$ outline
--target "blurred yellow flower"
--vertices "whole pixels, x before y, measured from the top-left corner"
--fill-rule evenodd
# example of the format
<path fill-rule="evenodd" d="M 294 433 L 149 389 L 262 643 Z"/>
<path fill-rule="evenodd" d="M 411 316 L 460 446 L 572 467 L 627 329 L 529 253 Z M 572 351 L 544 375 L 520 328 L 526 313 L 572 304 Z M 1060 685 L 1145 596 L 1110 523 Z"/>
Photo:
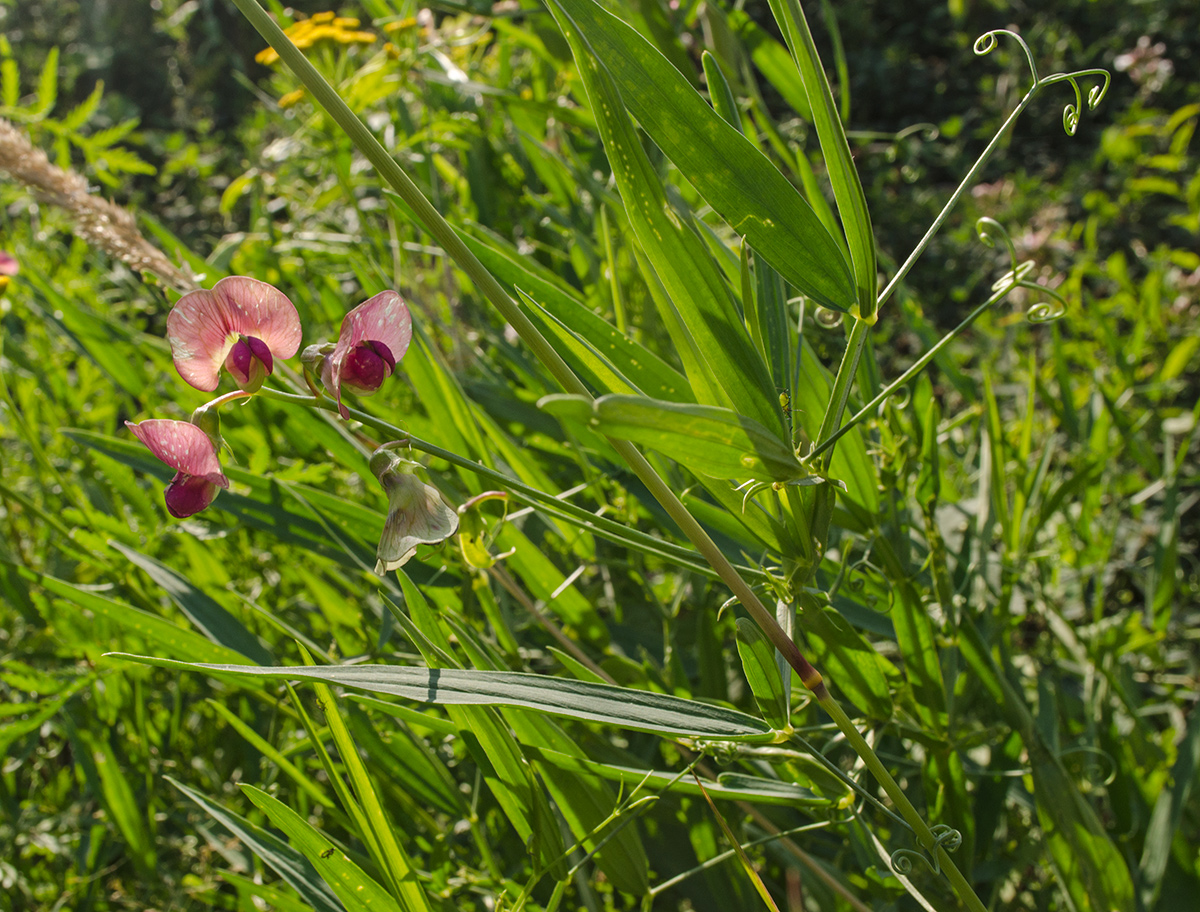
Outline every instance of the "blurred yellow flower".
<path fill-rule="evenodd" d="M 321 40 L 330 40 L 343 45 L 354 44 L 373 44 L 378 37 L 373 32 L 358 30 L 360 19 L 350 17 L 336 17 L 332 11 L 318 12 L 308 19 L 299 21 L 284 30 L 285 35 L 299 48 L 303 50 L 311 47 Z M 275 49 L 269 47 L 256 54 L 255 59 L 260 64 L 271 65 L 279 60 L 279 56 Z M 283 98 L 290 98 L 293 92 Z"/>
<path fill-rule="evenodd" d="M 305 95 L 305 89 L 301 87 L 285 94 L 279 98 L 278 105 L 282 108 L 288 108 L 298 103 Z"/>

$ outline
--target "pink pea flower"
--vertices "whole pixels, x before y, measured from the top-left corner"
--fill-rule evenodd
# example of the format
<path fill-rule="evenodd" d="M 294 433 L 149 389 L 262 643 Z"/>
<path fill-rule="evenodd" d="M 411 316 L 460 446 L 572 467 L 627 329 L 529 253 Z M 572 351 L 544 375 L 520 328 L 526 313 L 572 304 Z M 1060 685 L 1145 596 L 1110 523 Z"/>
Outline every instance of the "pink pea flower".
<path fill-rule="evenodd" d="M 381 575 L 402 566 L 415 555 L 418 545 L 438 543 L 452 536 L 458 528 L 458 514 L 445 503 L 437 489 L 424 483 L 412 472 L 419 465 L 385 448 L 379 448 L 371 458 L 369 466 L 389 496 L 388 514 L 377 551 L 376 573 Z"/>
<path fill-rule="evenodd" d="M 222 474 L 215 443 L 204 430 L 189 422 L 169 419 L 150 419 L 138 423 L 126 422 L 126 426 L 151 452 L 154 456 L 177 471 L 165 489 L 165 502 L 170 513 L 177 518 L 187 518 L 209 506 L 215 498 L 219 488 L 229 488 L 229 480 Z"/>
<path fill-rule="evenodd" d="M 393 291 L 384 291 L 372 297 L 346 314 L 342 322 L 338 342 L 321 364 L 320 375 L 324 386 L 333 394 L 343 419 L 350 416 L 341 399 L 342 389 L 349 389 L 361 395 L 375 393 L 392 373 L 397 362 L 402 359 L 410 344 L 412 335 L 412 321 L 408 308 L 399 294 Z"/>
<path fill-rule="evenodd" d="M 12 277 L 18 274 L 19 270 L 19 264 L 17 260 L 5 251 L 0 250 L 0 296 L 4 293 L 10 283 Z"/>
<path fill-rule="evenodd" d="M 294 306 L 282 292 L 268 284 L 251 278 L 235 276 L 220 279 L 211 290 L 196 290 L 181 297 L 167 318 L 167 332 L 176 368 L 183 379 L 195 388 L 208 392 L 217 389 L 222 363 L 244 391 L 255 392 L 272 371 L 275 358 L 289 359 L 297 353 L 302 335 L 299 317 Z"/>

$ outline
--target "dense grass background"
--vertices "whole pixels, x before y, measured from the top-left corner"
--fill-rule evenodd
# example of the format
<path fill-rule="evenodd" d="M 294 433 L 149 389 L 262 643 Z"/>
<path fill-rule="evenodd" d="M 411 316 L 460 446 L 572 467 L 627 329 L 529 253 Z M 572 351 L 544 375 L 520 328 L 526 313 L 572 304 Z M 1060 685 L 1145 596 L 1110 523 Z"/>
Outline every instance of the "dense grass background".
<path fill-rule="evenodd" d="M 1019 255 L 1072 302 L 1062 321 L 1030 327 L 1021 291 L 986 314 L 863 430 L 877 510 L 861 528 L 840 514 L 816 584 L 829 592 L 886 699 L 858 707 L 881 755 L 931 822 L 950 821 L 968 837 L 955 858 L 993 909 L 1069 909 L 1036 808 L 1038 758 L 1005 708 L 961 662 L 950 607 L 976 612 L 997 662 L 1127 868 L 1139 909 L 1188 909 L 1198 888 L 1197 699 L 1196 425 L 1200 290 L 1200 180 L 1192 135 L 1200 114 L 1200 14 L 1192 3 L 1071 3 L 1044 10 L 1000 3 L 830 4 L 845 52 L 849 102 L 820 10 L 808 10 L 843 106 L 886 274 L 902 260 L 1028 84 L 1022 56 L 1009 46 L 981 60 L 970 52 L 979 31 L 1016 24 L 1043 68 L 1118 67 L 1110 95 L 1069 140 L 1059 124 L 1067 93 L 1040 98 L 893 301 L 884 308 L 861 379 L 868 386 L 897 375 L 983 298 L 1008 261 L 974 241 L 974 221 L 985 214 L 1009 228 Z M 238 786 L 260 787 L 311 820 L 381 881 L 314 748 L 299 707 L 326 723 L 314 695 L 103 660 L 109 650 L 215 661 L 241 630 L 276 664 L 300 664 L 299 640 L 322 659 L 422 664 L 421 636 L 399 627 L 382 599 L 415 604 L 369 571 L 386 500 L 366 469 L 364 436 L 265 398 L 226 410 L 222 429 L 242 474 L 209 512 L 179 523 L 162 509 L 162 474 L 123 432 L 124 420 L 186 416 L 206 398 L 178 381 L 162 334 L 172 296 L 75 238 L 68 216 L 1 180 L 0 245 L 22 264 L 0 299 L 0 661 L 0 909 L 301 908 L 312 906 L 172 781 L 265 827 L 268 816 Z M 208 279 L 242 273 L 279 285 L 300 309 L 307 342 L 334 336 L 344 310 L 388 286 L 411 301 L 420 339 L 369 411 L 430 442 L 553 493 L 587 483 L 574 502 L 668 542 L 682 539 L 599 436 L 581 434 L 534 407 L 555 384 L 384 188 L 329 119 L 306 99 L 281 108 L 296 79 L 253 60 L 263 43 L 227 3 L 48 3 L 0 1 L 6 116 L 115 200 L 138 210 L 145 233 Z M 372 45 L 319 45 L 309 55 L 452 223 L 532 258 L 541 276 L 673 364 L 676 356 L 645 283 L 569 52 L 544 10 L 433 7 L 377 3 L 340 9 L 380 35 Z M 460 663 L 586 676 L 562 640 L 622 685 L 756 709 L 738 657 L 728 591 L 703 572 L 579 529 L 546 511 L 513 517 L 493 502 L 482 510 L 495 552 L 516 550 L 494 570 L 474 570 L 451 544 L 422 551 L 408 571 L 438 615 Z M 402 843 L 445 908 L 490 909 L 515 897 L 531 875 L 531 858 L 460 718 L 443 709 L 338 701 Z M 836 824 L 749 850 L 781 909 L 919 908 L 886 864 L 911 838 L 876 810 L 848 808 L 719 804 L 741 841 L 818 821 Z M 565 908 L 637 908 L 636 893 L 692 870 L 657 896 L 654 908 L 734 909 L 761 902 L 735 859 L 693 870 L 729 848 L 717 820 L 699 795 L 670 793 L 564 883 Z M 520 744 L 567 743 L 601 763 L 678 771 L 688 748 L 649 735 L 568 721 L 547 735 L 544 719 L 505 711 Z M 899 579 L 928 611 L 957 717 L 931 734 L 917 656 L 896 639 Z M 637 24 L 697 75 L 700 48 L 714 41 L 710 11 L 636 3 Z M 802 783 L 831 804 L 841 796 L 828 774 L 803 753 L 719 756 L 708 770 Z M 804 154 L 822 176 L 815 136 L 762 78 L 757 124 L 772 156 Z M 751 565 L 761 557 L 683 468 L 654 457 L 677 491 L 687 487 L 730 558 Z M 552 796 L 536 832 L 572 845 L 568 775 L 539 759 L 531 790 Z M 797 685 L 793 723 L 856 777 L 853 756 Z M 835 369 L 846 335 L 807 312 L 804 336 L 822 365 Z M 432 458 L 428 474 L 456 505 L 485 488 L 473 474 Z M 730 241 L 694 191 L 647 143 L 670 191 Z M 938 908 L 954 908 L 944 884 L 919 864 L 910 877 Z M 960 757 L 961 790 L 950 787 L 937 758 Z M 618 798 L 615 782 L 588 792 L 607 801 L 594 826 Z M 747 16 L 772 31 L 767 5 L 747 4 Z M 534 889 L 532 904 L 553 902 L 554 877 Z M 338 771 L 350 767 L 323 729 Z"/>

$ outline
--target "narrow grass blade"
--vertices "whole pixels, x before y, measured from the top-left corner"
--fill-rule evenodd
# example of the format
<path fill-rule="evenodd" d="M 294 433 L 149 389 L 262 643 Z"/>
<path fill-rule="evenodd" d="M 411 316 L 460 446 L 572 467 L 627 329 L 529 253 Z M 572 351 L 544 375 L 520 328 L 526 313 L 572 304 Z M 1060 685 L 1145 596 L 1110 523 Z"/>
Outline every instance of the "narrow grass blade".
<path fill-rule="evenodd" d="M 565 876 L 565 866 L 558 862 L 565 848 L 557 825 L 546 825 L 554 818 L 547 799 L 510 731 L 501 721 L 496 709 L 471 706 L 449 705 L 446 710 L 477 764 L 488 787 L 531 854 L 556 877 Z M 411 617 L 405 626 L 415 628 L 418 635 L 412 639 L 428 663 L 452 665 L 457 670 L 458 663 L 451 655 L 451 645 L 434 612 L 412 581 L 401 572 L 397 574 Z M 388 605 L 399 620 L 405 616 L 390 601 Z"/>
<path fill-rule="evenodd" d="M 1138 868 L 1141 898 L 1145 908 L 1153 908 L 1163 885 L 1163 880 L 1171 854 L 1171 847 L 1182 822 L 1184 811 L 1195 782 L 1197 769 L 1200 764 L 1200 705 L 1189 714 L 1185 736 L 1179 746 L 1176 760 L 1171 770 L 1171 775 L 1156 801 L 1146 833 L 1142 856 Z"/>
<path fill-rule="evenodd" d="M 317 912 L 345 912 L 337 897 L 323 881 L 312 864 L 299 852 L 268 831 L 216 803 L 170 776 L 163 777 L 205 811 L 238 839 L 297 892 Z"/>
<path fill-rule="evenodd" d="M 693 777 L 715 818 L 718 822 L 726 838 L 732 846 L 743 869 L 752 882 L 756 891 L 767 907 L 775 912 L 779 912 L 778 908 L 758 873 L 735 835 L 709 795 L 707 790 L 693 769 Z"/>
<path fill-rule="evenodd" d="M 167 654 L 177 658 L 201 659 L 214 662 L 237 662 L 246 658 L 239 651 L 214 642 L 191 630 L 184 628 L 156 615 L 79 588 L 69 582 L 19 567 L 15 570 L 20 576 L 41 586 L 49 592 L 72 603 L 95 617 L 103 617 L 124 628 L 134 635 L 165 650 Z"/>
<path fill-rule="evenodd" d="M 394 893 L 404 908 L 413 912 L 431 912 L 431 906 L 425 890 L 417 878 L 411 861 L 396 837 L 396 828 L 388 818 L 354 741 L 342 717 L 333 694 L 324 683 L 315 683 L 314 687 L 318 700 L 323 707 L 326 721 L 344 767 L 351 786 L 374 837 L 367 844 L 378 852 L 376 862 L 392 883 Z M 297 836 L 289 830 L 289 834 L 295 840 Z"/>
<path fill-rule="evenodd" d="M 265 792 L 250 785 L 241 785 L 242 791 L 257 807 L 267 815 L 272 824 L 284 832 L 299 851 L 323 878 L 348 912 L 373 912 L 403 909 L 391 895 L 313 826 L 285 805 Z"/>
<path fill-rule="evenodd" d="M 173 603 L 207 636 L 214 642 L 237 651 L 250 660 L 263 665 L 272 664 L 273 658 L 252 633 L 224 608 L 177 573 L 154 559 L 118 542 L 113 541 L 109 544 L 142 570 L 167 593 Z"/>

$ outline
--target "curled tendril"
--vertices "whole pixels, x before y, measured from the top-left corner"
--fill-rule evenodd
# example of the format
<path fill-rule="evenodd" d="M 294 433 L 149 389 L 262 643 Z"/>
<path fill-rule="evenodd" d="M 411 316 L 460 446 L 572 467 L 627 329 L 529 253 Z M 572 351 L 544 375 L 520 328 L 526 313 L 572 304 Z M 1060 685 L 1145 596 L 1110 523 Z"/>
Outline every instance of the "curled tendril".
<path fill-rule="evenodd" d="M 1017 257 L 1015 247 L 1009 235 L 1002 225 L 994 219 L 985 216 L 976 221 L 976 231 L 981 243 L 990 248 L 995 248 L 998 239 L 1003 242 L 1009 253 L 1014 274 L 1018 268 Z"/>
<path fill-rule="evenodd" d="M 1088 759 L 1083 762 L 1080 772 L 1091 785 L 1098 786 L 1107 786 L 1115 779 L 1117 771 L 1117 763 L 1111 754 L 1099 748 L 1083 745 L 1059 753 L 1060 762 L 1073 755 L 1082 755 Z"/>
<path fill-rule="evenodd" d="M 1078 80 L 1085 77 L 1102 79 L 1102 84 L 1094 85 L 1088 90 L 1087 99 L 1088 110 L 1094 110 L 1103 100 L 1107 93 L 1112 78 L 1106 69 L 1087 69 L 1072 72 L 1055 74 L 1040 81 L 1039 86 L 1067 82 L 1071 85 L 1075 95 L 1075 102 L 1065 106 L 1063 114 L 1063 126 L 1069 136 L 1075 135 L 1083 105 L 1083 97 Z"/>
<path fill-rule="evenodd" d="M 843 314 L 837 311 L 818 306 L 814 313 L 814 319 L 818 324 L 824 328 L 831 329 L 840 326 L 843 320 Z"/>
<path fill-rule="evenodd" d="M 1059 319 L 1066 314 L 1066 302 L 1057 292 L 1039 285 L 1035 287 L 1052 296 L 1053 301 L 1042 301 L 1034 304 L 1027 310 L 1026 317 L 1029 322 L 1035 324 L 1049 323 Z"/>
<path fill-rule="evenodd" d="M 932 827 L 931 830 L 935 838 L 935 847 L 940 847 L 949 852 L 954 852 L 962 845 L 962 833 L 948 825 L 940 824 Z"/>
<path fill-rule="evenodd" d="M 735 490 L 744 491 L 742 505 L 742 512 L 745 513 L 748 503 L 760 492 L 771 487 L 771 482 L 761 481 L 752 479 L 736 487 Z"/>
<path fill-rule="evenodd" d="M 989 247 L 995 247 L 998 240 L 1003 242 L 1009 254 L 1010 269 L 992 284 L 992 291 L 999 293 L 1005 293 L 1019 287 L 1028 289 L 1050 297 L 1052 301 L 1040 301 L 1027 308 L 1026 317 L 1030 323 L 1039 324 L 1051 322 L 1064 316 L 1067 310 L 1067 300 L 1055 290 L 1039 284 L 1028 278 L 1037 265 L 1031 260 L 1018 262 L 1015 246 L 1007 232 L 1000 223 L 989 217 L 981 217 L 975 225 L 980 242 Z"/>
<path fill-rule="evenodd" d="M 1041 82 L 1036 67 L 1031 50 L 1028 45 L 1018 33 L 1007 29 L 996 29 L 985 33 L 979 36 L 974 43 L 973 50 L 976 55 L 981 56 L 988 54 L 998 46 L 997 36 L 1003 35 L 1013 39 L 1019 44 L 1025 55 L 1035 86 Z"/>
<path fill-rule="evenodd" d="M 1099 85 L 1093 85 L 1087 92 L 1087 108 L 1093 111 L 1105 98 L 1111 82 L 1111 76 L 1107 70 L 1098 68 L 1073 71 L 1069 73 L 1057 73 L 1044 78 L 1039 77 L 1030 48 L 1019 34 L 1006 29 L 988 31 L 975 40 L 973 50 L 976 55 L 986 55 L 997 47 L 997 36 L 1005 35 L 1018 42 L 1025 54 L 1033 81 L 1031 93 L 1044 86 L 1065 82 L 1070 83 L 1075 95 L 1075 101 L 1065 106 L 1063 113 L 1063 127 L 1068 136 L 1075 136 L 1084 102 L 1079 80 L 1085 78 L 1093 78 L 1103 80 Z"/>
<path fill-rule="evenodd" d="M 919 133 L 922 142 L 932 142 L 937 140 L 940 136 L 940 130 L 937 124 L 925 122 L 909 125 L 895 134 L 895 141 L 899 142 L 908 138 Z"/>
<path fill-rule="evenodd" d="M 940 824 L 931 828 L 934 841 L 928 852 L 910 849 L 899 849 L 890 855 L 890 863 L 896 874 L 905 875 L 911 873 L 915 860 L 924 861 L 936 876 L 941 873 L 940 864 L 936 849 L 941 848 L 948 852 L 956 851 L 962 845 L 962 836 L 959 831 L 945 824 Z"/>
<path fill-rule="evenodd" d="M 932 867 L 927 857 L 921 852 L 909 849 L 899 849 L 892 853 L 890 860 L 891 867 L 897 874 L 907 875 L 913 871 L 914 859 L 924 861 Z"/>

